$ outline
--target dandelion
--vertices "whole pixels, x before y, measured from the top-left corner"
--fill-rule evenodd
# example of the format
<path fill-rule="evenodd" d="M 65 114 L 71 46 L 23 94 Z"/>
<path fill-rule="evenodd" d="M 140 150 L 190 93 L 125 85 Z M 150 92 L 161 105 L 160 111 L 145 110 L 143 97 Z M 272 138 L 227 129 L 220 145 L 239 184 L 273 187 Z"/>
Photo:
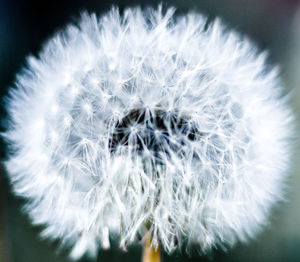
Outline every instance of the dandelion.
<path fill-rule="evenodd" d="M 271 206 L 283 198 L 283 181 L 286 174 L 290 152 L 288 140 L 291 136 L 292 115 L 282 91 L 277 69 L 267 68 L 265 53 L 260 54 L 248 39 L 228 30 L 217 20 L 207 25 L 205 16 L 193 13 L 173 18 L 174 9 L 160 10 L 132 8 L 124 11 L 122 17 L 115 8 L 98 19 L 95 15 L 83 14 L 77 25 L 70 25 L 47 42 L 38 58 L 28 57 L 28 66 L 18 74 L 15 88 L 11 89 L 7 104 L 11 124 L 3 135 L 9 144 L 11 153 L 6 165 L 14 191 L 18 195 L 27 199 L 26 210 L 35 225 L 44 225 L 43 237 L 58 239 L 65 245 L 72 247 L 71 258 L 78 259 L 84 254 L 95 256 L 99 247 L 109 248 L 111 239 L 118 238 L 121 247 L 125 248 L 136 241 L 145 242 L 147 247 L 158 251 L 160 245 L 167 253 L 183 246 L 196 246 L 205 254 L 213 247 L 230 247 L 238 241 L 245 241 L 254 237 L 267 222 Z"/>

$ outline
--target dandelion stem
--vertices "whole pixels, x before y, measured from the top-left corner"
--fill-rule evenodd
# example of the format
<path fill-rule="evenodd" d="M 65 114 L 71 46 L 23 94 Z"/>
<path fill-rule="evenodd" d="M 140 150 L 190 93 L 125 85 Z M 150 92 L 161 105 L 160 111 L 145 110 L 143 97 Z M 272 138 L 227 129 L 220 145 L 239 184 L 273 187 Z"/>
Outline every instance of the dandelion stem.
<path fill-rule="evenodd" d="M 147 233 L 145 237 L 145 240 L 143 254 L 143 261 L 141 262 L 159 262 L 161 261 L 160 254 L 160 247 L 159 245 L 155 247 L 156 246 L 151 245 L 152 240 L 151 236 Z"/>

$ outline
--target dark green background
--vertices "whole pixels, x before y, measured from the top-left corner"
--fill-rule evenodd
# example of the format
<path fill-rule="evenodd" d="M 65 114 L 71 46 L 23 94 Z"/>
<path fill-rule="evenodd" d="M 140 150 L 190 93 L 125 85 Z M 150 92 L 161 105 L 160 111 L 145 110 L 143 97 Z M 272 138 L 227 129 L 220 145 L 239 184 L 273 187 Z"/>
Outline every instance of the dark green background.
<path fill-rule="evenodd" d="M 103 1 L 99 0 L 65 1 L 18 1 L 0 0 L 0 94 L 2 99 L 13 82 L 15 73 L 25 64 L 25 59 L 28 54 L 37 54 L 45 40 L 50 37 L 56 30 L 60 29 L 70 21 L 75 21 L 81 10 L 94 11 L 99 14 L 105 12 L 114 4 L 122 9 L 127 6 L 139 5 L 146 6 L 157 6 L 161 1 L 167 6 L 176 6 L 178 15 L 194 9 L 205 14 L 212 19 L 217 16 L 222 17 L 229 27 L 248 35 L 255 41 L 262 50 L 269 50 L 270 56 L 269 60 L 270 64 L 279 64 L 281 68 L 281 74 L 286 87 L 286 92 L 291 92 L 291 102 L 298 120 L 300 111 L 300 3 L 296 0 L 212 0 L 136 1 Z M 300 261 L 300 178 L 298 172 L 299 165 L 298 146 L 295 144 L 288 186 L 287 201 L 276 207 L 273 211 L 270 224 L 256 239 L 247 244 L 240 244 L 228 252 L 216 251 L 209 257 L 201 257 L 197 253 L 187 256 L 184 252 L 171 255 L 164 254 L 164 261 L 254 261 L 271 262 Z M 68 261 L 65 250 L 57 252 L 58 243 L 50 243 L 39 238 L 39 228 L 31 226 L 28 217 L 21 212 L 22 200 L 13 196 L 2 166 L 0 180 L 0 261 L 11 262 L 37 262 Z M 126 254 L 115 247 L 108 251 L 99 251 L 98 261 L 141 261 L 141 248 L 137 246 L 130 248 Z M 5 145 L 1 144 L 1 158 L 5 160 Z M 0 110 L 2 124 L 5 114 L 3 108 Z"/>

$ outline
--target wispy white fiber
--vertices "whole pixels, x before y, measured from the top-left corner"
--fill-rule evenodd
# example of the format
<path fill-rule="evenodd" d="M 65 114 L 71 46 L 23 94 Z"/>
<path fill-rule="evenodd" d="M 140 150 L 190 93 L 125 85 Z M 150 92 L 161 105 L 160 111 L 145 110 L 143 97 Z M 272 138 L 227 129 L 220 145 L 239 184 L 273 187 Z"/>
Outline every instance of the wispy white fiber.
<path fill-rule="evenodd" d="M 260 54 L 249 40 L 225 29 L 218 19 L 206 27 L 206 17 L 193 13 L 173 18 L 173 8 L 163 13 L 161 9 L 144 11 L 138 8 L 126 9 L 121 17 L 116 8 L 99 18 L 92 14 L 83 14 L 77 25 L 70 25 L 47 42 L 38 58 L 28 57 L 28 66 L 18 74 L 15 86 L 10 92 L 7 107 L 11 121 L 5 136 L 10 145 L 11 153 L 6 165 L 15 194 L 27 199 L 26 209 L 35 225 L 44 225 L 43 236 L 53 239 L 60 239 L 64 245 L 72 247 L 71 255 L 75 260 L 85 254 L 95 256 L 99 247 L 109 248 L 111 239 L 116 237 L 123 248 L 136 241 L 142 241 L 146 231 L 152 235 L 152 243 L 155 247 L 160 243 L 168 253 L 181 246 L 198 246 L 204 253 L 216 246 L 229 247 L 238 241 L 244 241 L 255 236 L 267 221 L 271 206 L 283 197 L 283 181 L 286 174 L 290 152 L 288 141 L 291 136 L 291 113 L 282 92 L 277 70 L 265 66 L 265 54 Z"/>

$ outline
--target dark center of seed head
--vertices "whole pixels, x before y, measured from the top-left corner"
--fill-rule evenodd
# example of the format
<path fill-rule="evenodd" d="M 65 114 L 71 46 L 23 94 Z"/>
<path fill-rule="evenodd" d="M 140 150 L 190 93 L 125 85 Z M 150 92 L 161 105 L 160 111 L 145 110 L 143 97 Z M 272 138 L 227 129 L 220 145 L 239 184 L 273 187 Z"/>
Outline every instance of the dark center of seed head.
<path fill-rule="evenodd" d="M 195 127 L 188 118 L 179 116 L 177 113 L 169 113 L 160 109 L 151 110 L 141 109 L 134 109 L 127 114 L 115 125 L 114 130 L 111 136 L 109 145 L 111 153 L 115 153 L 118 149 L 119 146 L 126 146 L 130 145 L 135 147 L 132 149 L 141 154 L 148 149 L 155 157 L 160 158 L 161 152 L 168 156 L 170 150 L 178 153 L 187 142 L 196 140 L 199 135 L 199 133 Z"/>

